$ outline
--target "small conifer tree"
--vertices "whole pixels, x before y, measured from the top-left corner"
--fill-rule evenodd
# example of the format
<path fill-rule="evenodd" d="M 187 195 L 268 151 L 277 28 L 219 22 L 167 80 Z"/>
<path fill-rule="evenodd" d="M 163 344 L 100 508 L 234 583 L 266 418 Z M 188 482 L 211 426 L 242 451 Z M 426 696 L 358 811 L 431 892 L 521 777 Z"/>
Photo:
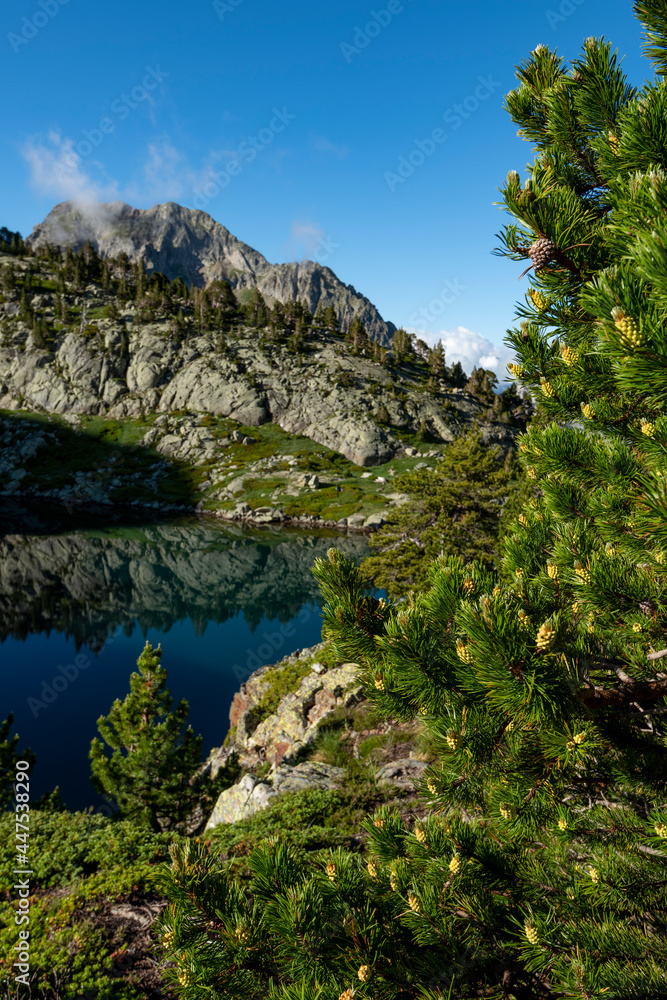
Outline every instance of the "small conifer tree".
<path fill-rule="evenodd" d="M 445 351 L 441 340 L 439 340 L 435 347 L 430 350 L 428 354 L 428 362 L 430 370 L 433 376 L 438 379 L 445 378 L 446 374 Z"/>
<path fill-rule="evenodd" d="M 184 728 L 189 706 L 184 699 L 172 712 L 172 700 L 167 689 L 167 672 L 161 665 L 161 647 L 154 648 L 147 642 L 137 662 L 138 670 L 130 676 L 130 692 L 122 702 L 117 698 L 107 716 L 101 716 L 97 723 L 102 740 L 94 738 L 90 751 L 92 781 L 96 788 L 117 803 L 120 817 L 137 820 L 157 831 L 182 828 L 205 799 L 206 783 L 200 772 L 202 739 L 194 735 L 191 727 Z M 111 756 L 106 755 L 104 743 L 112 750 Z"/>
<path fill-rule="evenodd" d="M 19 734 L 9 735 L 15 718 L 11 713 L 0 725 L 0 810 L 8 808 L 12 805 L 14 793 L 14 785 L 17 773 L 16 766 L 17 761 L 25 761 L 29 763 L 31 770 L 35 762 L 35 754 L 29 749 L 18 751 Z"/>
<path fill-rule="evenodd" d="M 466 562 L 479 558 L 491 565 L 496 557 L 501 516 L 504 504 L 518 483 L 516 463 L 510 454 L 505 460 L 497 449 L 483 443 L 479 431 L 471 431 L 455 439 L 447 448 L 436 468 L 413 471 L 396 477 L 392 486 L 410 498 L 391 512 L 385 525 L 371 537 L 370 544 L 374 554 L 363 561 L 363 570 L 374 583 L 396 598 L 411 589 L 422 590 L 430 585 L 430 563 L 439 556 L 460 554 Z"/>

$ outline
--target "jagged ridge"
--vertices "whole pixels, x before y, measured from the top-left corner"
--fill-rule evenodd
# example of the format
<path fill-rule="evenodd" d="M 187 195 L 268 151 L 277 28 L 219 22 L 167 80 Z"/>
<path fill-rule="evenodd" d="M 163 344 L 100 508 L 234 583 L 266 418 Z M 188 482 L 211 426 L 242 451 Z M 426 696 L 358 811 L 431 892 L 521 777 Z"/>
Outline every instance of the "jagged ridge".
<path fill-rule="evenodd" d="M 28 240 L 33 246 L 50 243 L 79 250 L 89 241 L 102 257 L 116 257 L 124 251 L 133 262 L 143 258 L 148 272 L 159 271 L 171 279 L 182 278 L 188 285 L 203 286 L 216 279 L 226 279 L 237 292 L 257 287 L 268 303 L 306 300 L 309 310 L 314 314 L 318 305 L 335 307 L 342 328 L 346 329 L 355 316 L 359 318 L 372 338 L 387 345 L 396 327 L 383 319 L 374 305 L 352 286 L 342 283 L 330 268 L 308 260 L 299 263 L 271 264 L 257 251 L 242 242 L 205 212 L 186 208 L 172 202 L 154 206 L 148 210 L 136 209 L 122 202 L 102 203 L 84 208 L 68 201 L 56 205 L 43 222 L 35 227 Z"/>

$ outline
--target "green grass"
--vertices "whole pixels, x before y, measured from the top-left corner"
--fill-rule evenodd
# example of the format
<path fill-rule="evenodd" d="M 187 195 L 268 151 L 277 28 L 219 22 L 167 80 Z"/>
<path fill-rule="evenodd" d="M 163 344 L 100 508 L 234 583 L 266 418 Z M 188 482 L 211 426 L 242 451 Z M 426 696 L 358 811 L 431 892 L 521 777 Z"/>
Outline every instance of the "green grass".
<path fill-rule="evenodd" d="M 260 722 L 275 712 L 282 699 L 287 695 L 297 690 L 302 679 L 310 674 L 313 663 L 318 662 L 332 668 L 339 665 L 340 660 L 330 646 L 326 646 L 307 659 L 278 664 L 264 676 L 269 686 L 255 709 L 255 716 Z"/>
<path fill-rule="evenodd" d="M 361 509 L 361 502 L 364 498 L 364 493 L 359 487 L 345 487 L 339 492 L 334 488 L 326 488 L 314 490 L 304 496 L 295 498 L 285 505 L 284 509 L 287 516 L 314 515 L 327 520 L 334 520 L 351 515 Z"/>
<path fill-rule="evenodd" d="M 137 499 L 151 502 L 156 499 L 153 485 L 145 482 L 147 475 L 163 457 L 140 444 L 142 437 L 153 422 L 153 417 L 143 420 L 113 420 L 97 416 L 83 417 L 75 430 L 60 419 L 39 414 L 29 414 L 1 411 L 0 425 L 33 431 L 50 431 L 57 439 L 24 463 L 27 475 L 22 483 L 27 487 L 71 488 L 76 481 L 75 472 L 84 472 L 117 503 Z M 173 461 L 168 468 L 168 475 L 160 478 L 161 498 L 166 502 L 185 502 L 193 498 L 197 486 L 205 474 L 201 469 L 191 470 Z M 122 481 L 120 486 L 110 485 L 117 477 Z"/>
<path fill-rule="evenodd" d="M 282 699 L 288 694 L 297 690 L 302 679 L 311 673 L 310 662 L 296 661 L 277 668 L 267 674 L 268 688 L 257 705 L 254 716 L 260 722 L 275 712 Z"/>
<path fill-rule="evenodd" d="M 375 750 L 382 749 L 386 746 L 388 741 L 386 736 L 378 736 L 380 735 L 367 738 L 359 744 L 359 754 L 361 759 L 367 759 Z"/>
<path fill-rule="evenodd" d="M 257 491 L 272 492 L 277 489 L 285 488 L 287 484 L 286 480 L 281 478 L 264 478 L 246 478 L 243 483 L 244 489 L 250 492 Z"/>
<path fill-rule="evenodd" d="M 390 469 L 399 473 L 413 469 L 419 458 L 396 459 L 373 468 L 371 477 L 362 480 L 363 468 L 355 465 L 343 456 L 307 438 L 287 433 L 276 424 L 268 423 L 258 427 L 243 426 L 230 419 L 207 414 L 201 422 L 217 439 L 228 438 L 235 429 L 255 440 L 250 446 L 232 441 L 207 463 L 197 466 L 171 461 L 168 475 L 159 479 L 160 499 L 165 504 L 194 502 L 205 499 L 198 487 L 210 478 L 218 489 L 232 479 L 242 478 L 245 470 L 260 460 L 276 458 L 277 467 L 288 472 L 291 466 L 281 457 L 287 454 L 297 459 L 297 470 L 317 473 L 326 480 L 327 474 L 337 482 L 340 489 L 326 485 L 314 490 L 305 487 L 297 498 L 289 494 L 290 479 L 278 477 L 268 468 L 265 476 L 252 471 L 245 480 L 243 492 L 235 496 L 233 501 L 206 501 L 210 509 L 227 508 L 243 500 L 253 508 L 270 504 L 280 505 L 290 517 L 308 516 L 334 522 L 361 512 L 367 515 L 386 507 L 386 497 L 379 493 L 375 478 L 384 475 L 391 490 Z M 152 447 L 141 446 L 142 438 L 155 421 L 156 413 L 145 418 L 116 420 L 100 416 L 82 416 L 75 431 L 59 417 L 5 411 L 6 419 L 28 421 L 54 431 L 59 439 L 59 446 L 39 454 L 36 461 L 26 463 L 26 488 L 47 483 L 50 488 L 70 487 L 78 470 L 94 472 L 96 481 L 103 487 L 117 476 L 122 481 L 120 486 L 109 487 L 109 495 L 114 502 L 125 503 L 135 499 L 151 502 L 156 499 L 153 484 L 144 484 L 143 478 L 131 479 L 134 473 L 147 473 L 162 458 Z M 186 416 L 185 411 L 172 416 Z"/>
<path fill-rule="evenodd" d="M 270 837 L 279 837 L 309 851 L 323 850 L 350 843 L 361 831 L 361 824 L 366 815 L 382 800 L 374 783 L 365 779 L 353 783 L 344 781 L 337 790 L 309 789 L 301 792 L 284 794 L 276 797 L 268 808 L 240 822 L 216 826 L 209 834 L 212 849 L 242 857 L 247 855 L 260 842 Z"/>
<path fill-rule="evenodd" d="M 153 414 L 143 419 L 133 419 L 115 420 L 99 416 L 83 416 L 80 421 L 80 430 L 101 442 L 114 444 L 124 448 L 138 446 L 148 429 L 152 426 L 157 415 Z"/>

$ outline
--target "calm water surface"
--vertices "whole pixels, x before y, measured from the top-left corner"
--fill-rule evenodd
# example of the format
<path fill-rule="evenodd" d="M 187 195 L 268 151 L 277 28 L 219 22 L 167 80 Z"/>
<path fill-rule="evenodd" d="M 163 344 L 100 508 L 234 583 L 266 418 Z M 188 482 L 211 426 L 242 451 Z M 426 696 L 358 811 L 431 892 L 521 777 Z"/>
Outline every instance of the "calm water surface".
<path fill-rule="evenodd" d="M 98 718 L 129 691 L 129 677 L 146 640 L 161 645 L 173 700 L 188 698 L 192 728 L 203 736 L 204 750 L 220 745 L 227 731 L 230 700 L 240 684 L 255 667 L 321 640 L 320 598 L 310 566 L 334 544 L 358 561 L 369 552 L 366 537 L 271 529 L 247 529 L 200 520 L 155 524 L 115 524 L 91 522 L 74 528 L 72 515 L 58 523 L 42 512 L 0 509 L 0 720 L 13 711 L 21 747 L 30 746 L 38 756 L 33 776 L 35 796 L 58 785 L 69 809 L 105 806 L 89 782 L 88 751 Z"/>

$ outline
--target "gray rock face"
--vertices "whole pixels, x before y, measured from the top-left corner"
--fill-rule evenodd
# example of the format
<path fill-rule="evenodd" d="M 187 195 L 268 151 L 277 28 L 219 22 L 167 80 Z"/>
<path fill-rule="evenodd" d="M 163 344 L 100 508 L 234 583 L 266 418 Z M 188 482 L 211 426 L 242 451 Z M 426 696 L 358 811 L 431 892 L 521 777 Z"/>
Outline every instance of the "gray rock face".
<path fill-rule="evenodd" d="M 80 249 L 89 240 L 103 257 L 116 256 L 123 250 L 133 262 L 143 257 L 147 272 L 158 271 L 173 279 L 180 277 L 189 285 L 203 286 L 215 279 L 226 279 L 237 292 L 257 287 L 268 303 L 306 300 L 313 314 L 319 305 L 335 307 L 344 327 L 348 326 L 353 317 L 358 316 L 372 337 L 382 343 L 388 344 L 396 326 L 384 321 L 373 304 L 351 286 L 340 281 L 330 269 L 312 261 L 272 265 L 258 252 L 234 237 L 228 230 L 205 212 L 189 209 L 170 202 L 146 210 L 136 209 L 122 202 L 99 204 L 86 211 L 69 202 L 63 202 L 55 207 L 41 224 L 36 226 L 29 239 L 33 246 L 48 242 Z"/>
<path fill-rule="evenodd" d="M 423 776 L 428 767 L 427 763 L 417 758 L 403 758 L 381 766 L 377 771 L 376 776 L 379 781 L 386 781 L 406 790 L 412 791 Z"/>
<path fill-rule="evenodd" d="M 403 446 L 390 429 L 375 423 L 371 414 L 383 404 L 393 427 L 416 431 L 423 422 L 443 441 L 449 442 L 483 413 L 479 404 L 469 396 L 455 396 L 445 391 L 437 395 L 408 390 L 403 399 L 394 396 L 390 372 L 371 360 L 341 352 L 336 343 L 323 337 L 316 355 L 298 356 L 281 344 L 259 345 L 254 333 L 241 337 L 221 356 L 208 336 L 192 337 L 180 345 L 170 336 L 168 324 L 148 324 L 127 334 L 120 323 L 101 318 L 96 336 L 88 339 L 70 331 L 51 352 L 27 345 L 21 323 L 0 344 L 0 409 L 25 409 L 65 415 L 87 414 L 129 419 L 157 411 L 161 414 L 147 443 L 166 456 L 196 464 L 213 458 L 216 446 L 211 435 L 193 416 L 177 426 L 166 419 L 172 411 L 210 413 L 255 426 L 272 421 L 290 433 L 302 435 L 339 452 L 359 466 L 371 466 L 390 460 Z M 485 441 L 507 447 L 514 434 L 505 424 L 484 427 Z M 309 485 L 316 489 L 319 481 L 313 476 Z"/>
<path fill-rule="evenodd" d="M 205 829 L 209 830 L 222 823 L 232 823 L 248 817 L 265 808 L 273 797 L 284 792 L 298 792 L 309 788 L 332 789 L 336 787 L 345 774 L 344 769 L 323 763 L 305 762 L 292 767 L 286 764 L 279 765 L 270 780 L 260 781 L 252 774 L 245 774 L 237 784 L 223 791 L 220 795 Z"/>
<path fill-rule="evenodd" d="M 344 663 L 332 669 L 318 672 L 314 671 L 301 680 L 296 691 L 286 694 L 281 700 L 274 713 L 260 721 L 257 715 L 257 705 L 266 689 L 267 683 L 266 674 L 271 668 L 263 667 L 249 678 L 234 697 L 230 711 L 230 724 L 236 727 L 234 743 L 242 762 L 250 766 L 259 758 L 269 760 L 275 766 L 290 762 L 297 757 L 300 751 L 315 739 L 320 725 L 339 705 L 352 706 L 362 698 L 362 686 L 355 680 L 360 669 L 356 663 Z M 311 655 L 317 647 L 302 652 L 300 658 Z"/>

